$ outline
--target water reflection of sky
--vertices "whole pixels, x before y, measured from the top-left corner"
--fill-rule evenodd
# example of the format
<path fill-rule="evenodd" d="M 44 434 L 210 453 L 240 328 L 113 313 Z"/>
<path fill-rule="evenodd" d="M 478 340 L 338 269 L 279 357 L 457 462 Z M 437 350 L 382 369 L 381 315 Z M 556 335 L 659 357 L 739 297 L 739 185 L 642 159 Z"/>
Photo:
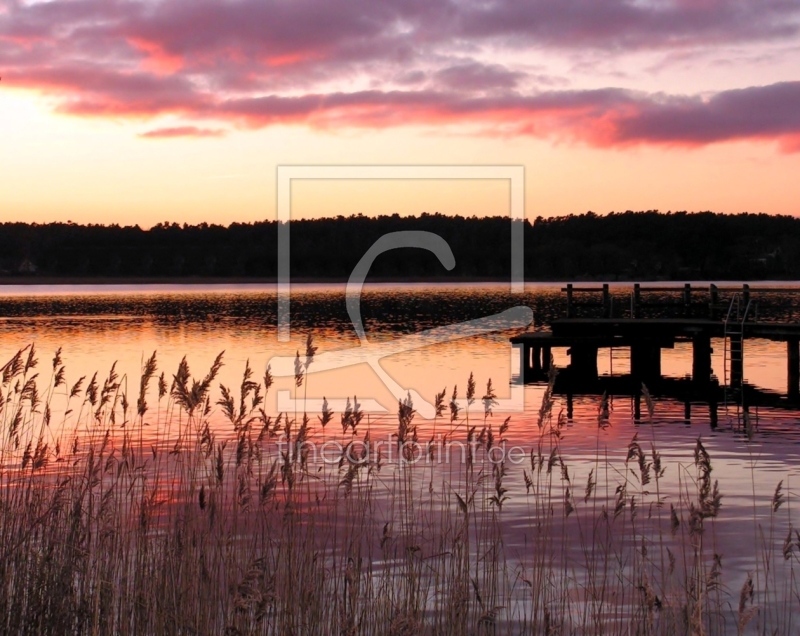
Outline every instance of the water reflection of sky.
<path fill-rule="evenodd" d="M 292 301 L 292 342 L 278 343 L 276 335 L 276 298 L 272 286 L 232 286 L 184 288 L 49 288 L 0 290 L 0 346 L 6 360 L 19 348 L 34 342 L 39 352 L 41 378 L 49 378 L 49 362 L 56 349 L 62 346 L 69 384 L 96 371 L 101 380 L 115 361 L 131 395 L 137 392 L 141 364 L 154 350 L 158 352 L 159 368 L 169 380 L 184 355 L 194 375 L 203 376 L 218 353 L 225 350 L 225 364 L 217 381 L 237 390 L 247 359 L 260 379 L 271 356 L 303 353 L 306 333 L 313 333 L 321 353 L 359 346 L 345 309 L 343 285 L 296 286 Z M 598 427 L 598 396 L 575 396 L 574 418 L 565 424 L 560 450 L 580 491 L 599 455 L 616 467 L 609 478 L 613 494 L 615 475 L 623 473 L 628 441 L 637 433 L 646 451 L 653 439 L 665 461 L 664 492 L 675 501 L 681 471 L 691 470 L 695 440 L 701 436 L 711 456 L 714 479 L 718 479 L 723 496 L 723 512 L 714 534 L 728 566 L 741 573 L 753 566 L 747 550 L 742 550 L 741 536 L 752 536 L 753 516 L 768 520 L 771 495 L 781 479 L 791 501 L 776 524 L 778 534 L 785 533 L 800 468 L 800 420 L 796 411 L 762 409 L 752 412 L 756 431 L 751 441 L 741 431 L 741 419 L 735 408 L 721 409 L 717 430 L 711 430 L 706 406 L 694 404 L 692 420 L 685 421 L 683 404 L 667 400 L 657 402 L 653 422 L 634 422 L 631 397 L 611 397 L 609 420 L 604 428 Z M 386 342 L 421 330 L 491 315 L 522 303 L 534 308 L 536 325 L 564 313 L 560 285 L 538 286 L 522 296 L 511 295 L 503 285 L 369 285 L 362 298 L 362 312 L 368 339 Z M 470 371 L 476 376 L 478 398 L 491 378 L 498 398 L 509 398 L 517 368 L 506 333 L 492 333 L 391 355 L 380 364 L 399 384 L 433 400 L 434 393 L 446 388 L 448 399 L 457 384 L 462 398 Z M 388 415 L 369 414 L 361 428 L 371 427 L 373 439 L 386 439 L 395 426 L 396 401 L 366 364 L 311 374 L 301 393 L 295 391 L 292 378 L 279 378 L 267 401 L 267 410 L 275 411 L 277 390 L 311 398 L 373 397 L 389 409 Z M 781 393 L 786 389 L 785 344 L 752 340 L 745 347 L 745 379 L 762 388 Z M 530 503 L 522 476 L 523 466 L 509 466 L 506 482 L 510 498 L 506 510 L 509 549 L 523 551 L 530 538 L 522 514 Z M 525 386 L 525 412 L 513 414 L 506 442 L 530 450 L 538 439 L 537 417 L 543 386 Z M 691 372 L 691 344 L 678 342 L 674 349 L 662 350 L 662 371 L 677 379 Z M 627 350 L 605 351 L 599 355 L 599 373 L 626 373 L 631 366 Z M 712 365 L 718 376 L 723 370 L 723 341 L 715 339 Z M 420 422 L 420 439 L 434 435 L 432 422 Z M 568 363 L 564 349 L 553 351 L 558 367 Z M 220 434 L 228 430 L 218 412 L 213 416 Z M 567 409 L 563 398 L 557 397 L 553 414 Z M 489 421 L 497 428 L 506 416 L 497 413 Z M 338 415 L 325 435 L 337 435 Z M 440 433 L 449 426 L 440 420 L 435 429 Z M 624 298 L 625 288 L 614 288 Z M 472 416 L 482 423 L 479 411 Z"/>
<path fill-rule="evenodd" d="M 160 368 L 170 377 L 185 354 L 194 373 L 202 375 L 219 352 L 225 350 L 225 364 L 219 381 L 235 386 L 248 358 L 257 376 L 262 374 L 268 360 L 275 355 L 291 356 L 304 348 L 305 334 L 313 332 L 321 352 L 346 351 L 358 344 L 344 304 L 343 284 L 295 286 L 292 298 L 292 342 L 279 344 L 276 337 L 276 298 L 274 287 L 262 285 L 172 286 L 65 286 L 7 287 L 0 290 L 0 342 L 7 354 L 34 341 L 44 357 L 62 346 L 69 378 L 98 372 L 102 376 L 115 360 L 128 378 L 137 378 L 142 359 L 157 349 Z M 503 284 L 413 285 L 372 284 L 365 288 L 361 305 L 368 340 L 385 343 L 427 329 L 491 315 L 523 303 L 534 309 L 536 326 L 563 313 L 565 307 L 559 284 L 537 285 L 522 295 L 512 295 Z M 507 340 L 510 334 L 497 332 L 387 356 L 381 365 L 403 386 L 428 396 L 457 384 L 463 388 L 469 372 L 474 372 L 480 391 L 490 377 L 500 398 L 509 397 L 509 381 L 518 369 Z M 391 407 L 393 400 L 366 364 L 311 375 L 308 396 L 342 397 L 358 393 L 373 395 Z M 762 388 L 781 393 L 786 389 L 785 344 L 750 339 L 745 347 L 745 379 Z M 677 342 L 674 349 L 662 349 L 663 374 L 680 379 L 691 372 L 691 344 Z M 626 373 L 631 366 L 628 350 L 601 351 L 598 361 L 600 373 Z M 715 339 L 712 366 L 719 377 L 723 376 L 723 342 Z M 564 349 L 553 350 L 557 366 L 565 366 L 569 360 Z M 623 300 L 629 288 L 614 285 L 611 292 Z M 291 379 L 277 382 L 281 389 L 291 388 Z"/>
<path fill-rule="evenodd" d="M 105 288 L 57 288 L 15 289 L 13 294 L 0 297 L 0 342 L 7 358 L 19 347 L 35 342 L 43 367 L 56 348 L 62 347 L 69 382 L 97 371 L 101 379 L 115 361 L 121 376 L 127 377 L 132 394 L 144 359 L 157 350 L 160 368 L 169 379 L 184 355 L 195 375 L 203 375 L 219 352 L 225 350 L 225 363 L 218 382 L 237 387 L 247 359 L 259 378 L 273 355 L 291 355 L 304 350 L 306 333 L 313 332 L 320 352 L 345 351 L 358 344 L 344 306 L 343 285 L 295 286 L 292 299 L 293 341 L 279 344 L 276 337 L 276 297 L 272 286 L 246 286 L 150 287 L 125 286 L 109 291 Z M 560 285 L 540 285 L 522 295 L 512 295 L 504 285 L 376 285 L 368 285 L 361 301 L 368 339 L 386 342 L 420 330 L 486 316 L 525 303 L 536 310 L 536 322 L 564 311 Z M 510 381 L 517 371 L 506 333 L 494 333 L 391 355 L 382 361 L 383 368 L 401 385 L 430 399 L 443 388 L 449 396 L 456 384 L 463 397 L 469 372 L 474 372 L 480 396 L 490 378 L 499 399 L 511 396 Z M 796 453 L 796 412 L 762 410 L 753 414 L 758 423 L 757 440 L 749 445 L 731 430 L 739 424 L 735 412 L 721 413 L 718 432 L 711 432 L 704 406 L 696 405 L 690 426 L 683 421 L 683 404 L 664 402 L 658 404 L 656 429 L 665 454 L 692 442 L 700 434 L 721 445 L 719 473 L 729 472 L 733 481 L 743 473 L 735 460 L 749 461 L 754 443 L 757 447 L 761 473 L 776 471 L 775 463 L 790 470 Z M 391 430 L 396 402 L 366 363 L 341 369 L 311 374 L 302 392 L 310 398 L 375 397 L 390 413 L 369 418 L 378 433 Z M 746 342 L 745 378 L 759 387 L 781 393 L 785 391 L 785 345 L 755 340 Z M 598 397 L 576 398 L 574 420 L 566 432 L 566 449 L 577 456 L 592 451 Z M 617 397 L 612 400 L 612 426 L 600 436 L 611 448 L 622 449 L 633 432 L 631 398 Z M 525 387 L 525 413 L 514 415 L 510 433 L 523 442 L 534 424 L 543 387 Z M 691 372 L 691 344 L 677 342 L 675 348 L 662 350 L 663 374 L 680 378 Z M 599 373 L 626 373 L 631 365 L 628 350 L 604 351 L 599 355 Z M 268 409 L 275 410 L 277 390 L 294 392 L 293 378 L 279 378 L 267 401 Z M 719 375 L 723 367 L 723 342 L 714 340 L 713 366 Z M 562 348 L 554 351 L 556 365 L 565 366 L 569 359 Z M 612 292 L 624 295 L 625 287 L 615 287 Z M 555 411 L 565 408 L 559 400 Z"/>

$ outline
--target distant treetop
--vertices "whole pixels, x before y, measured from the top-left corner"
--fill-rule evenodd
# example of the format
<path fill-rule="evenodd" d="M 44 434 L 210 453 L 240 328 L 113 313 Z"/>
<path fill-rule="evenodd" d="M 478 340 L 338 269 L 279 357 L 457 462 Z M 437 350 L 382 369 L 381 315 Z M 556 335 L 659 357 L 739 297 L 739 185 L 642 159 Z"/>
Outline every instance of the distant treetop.
<path fill-rule="evenodd" d="M 533 222 L 525 221 L 525 275 L 527 280 L 770 279 L 800 279 L 800 218 L 748 213 L 729 215 L 710 212 L 631 210 L 600 215 L 590 211 L 583 214 L 554 217 L 537 216 Z M 159 223 L 148 230 L 135 226 L 63 223 L 39 224 L 12 222 L 0 224 L 0 276 L 136 279 L 203 278 L 274 279 L 277 268 L 277 221 L 230 224 L 232 225 Z M 511 225 L 508 218 L 448 216 L 437 213 L 424 213 L 417 217 L 402 217 L 396 214 L 374 217 L 361 215 L 291 221 L 291 276 L 304 279 L 346 279 L 362 255 L 381 235 L 398 230 L 422 230 L 436 233 L 447 240 L 456 258 L 456 269 L 446 273 L 432 253 L 406 247 L 380 256 L 371 269 L 371 277 L 404 280 L 485 279 L 508 280 L 510 268 L 509 246 Z"/>

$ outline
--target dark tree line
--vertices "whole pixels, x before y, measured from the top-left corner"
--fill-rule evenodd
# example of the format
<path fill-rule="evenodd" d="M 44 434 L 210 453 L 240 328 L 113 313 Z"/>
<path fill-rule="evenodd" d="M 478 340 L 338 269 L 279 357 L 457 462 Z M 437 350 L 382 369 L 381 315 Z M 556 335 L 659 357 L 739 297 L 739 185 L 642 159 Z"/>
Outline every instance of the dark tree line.
<path fill-rule="evenodd" d="M 526 280 L 627 279 L 800 279 L 800 218 L 759 214 L 627 212 L 602 215 L 591 213 L 524 222 Z M 137 226 L 0 223 L 0 269 L 5 276 L 135 278 L 273 278 L 277 272 L 277 222 L 262 222 L 227 226 L 160 224 L 146 231 Z M 392 231 L 419 230 L 433 232 L 447 240 L 456 258 L 456 268 L 448 273 L 432 253 L 406 247 L 380 256 L 371 269 L 371 276 L 389 279 L 509 279 L 511 222 L 502 218 L 470 218 L 425 214 L 419 217 L 384 216 L 376 218 L 360 216 L 294 221 L 291 225 L 291 271 L 294 279 L 346 279 L 365 251 L 382 236 Z"/>

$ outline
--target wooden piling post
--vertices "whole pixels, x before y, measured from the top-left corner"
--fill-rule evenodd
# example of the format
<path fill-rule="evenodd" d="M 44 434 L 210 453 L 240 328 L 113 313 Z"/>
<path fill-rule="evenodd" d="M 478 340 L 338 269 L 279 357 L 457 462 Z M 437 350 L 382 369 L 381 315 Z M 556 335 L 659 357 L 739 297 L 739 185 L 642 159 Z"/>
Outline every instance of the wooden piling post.
<path fill-rule="evenodd" d="M 687 282 L 684 286 L 683 295 L 684 311 L 684 315 L 688 318 L 691 314 L 691 284 Z"/>
<path fill-rule="evenodd" d="M 602 287 L 603 305 L 603 318 L 611 318 L 611 302 L 609 290 L 609 286 L 606 282 Z"/>
<path fill-rule="evenodd" d="M 651 382 L 657 382 L 661 377 L 661 350 L 659 346 L 654 345 L 649 348 L 649 358 L 648 362 L 649 370 L 649 378 Z"/>
<path fill-rule="evenodd" d="M 542 370 L 545 374 L 549 373 L 551 366 L 551 347 L 547 346 L 543 346 L 541 354 L 542 364 Z"/>
<path fill-rule="evenodd" d="M 567 301 L 567 318 L 574 318 L 573 297 L 573 286 L 571 283 L 567 285 L 566 289 Z"/>
<path fill-rule="evenodd" d="M 709 417 L 712 430 L 716 430 L 718 423 L 718 403 L 717 394 L 719 386 L 718 382 L 715 381 L 710 384 L 708 396 L 709 396 Z"/>
<path fill-rule="evenodd" d="M 710 380 L 711 372 L 711 359 L 712 349 L 710 345 L 710 336 L 705 333 L 694 335 L 693 342 L 693 364 L 692 377 L 693 381 L 701 383 L 706 383 Z"/>
<path fill-rule="evenodd" d="M 800 397 L 800 339 L 792 338 L 787 341 L 787 392 L 789 396 L 795 398 Z"/>
<path fill-rule="evenodd" d="M 750 288 L 748 283 L 743 284 L 742 297 L 743 300 L 742 307 L 743 312 L 746 308 L 750 300 Z"/>
<path fill-rule="evenodd" d="M 634 285 L 633 298 L 632 315 L 631 317 L 635 319 L 640 317 L 641 288 L 641 284 L 637 283 Z"/>
<path fill-rule="evenodd" d="M 643 357 L 641 344 L 633 343 L 630 348 L 630 364 L 631 374 L 635 380 L 637 385 L 641 383 L 642 377 Z"/>
<path fill-rule="evenodd" d="M 631 374 L 638 383 L 653 384 L 658 382 L 661 377 L 661 355 L 660 348 L 654 342 L 642 341 L 632 345 L 630 357 L 631 361 Z"/>
<path fill-rule="evenodd" d="M 715 321 L 717 313 L 717 309 L 719 302 L 719 294 L 717 286 L 714 284 L 709 284 L 709 318 Z"/>
<path fill-rule="evenodd" d="M 568 351 L 571 360 L 570 367 L 574 376 L 580 380 L 597 380 L 598 374 L 597 356 L 599 348 L 585 345 L 574 345 Z"/>
<path fill-rule="evenodd" d="M 529 357 L 528 346 L 524 344 L 519 345 L 520 361 L 519 375 L 521 380 L 523 384 L 527 381 L 528 377 L 528 361 Z"/>

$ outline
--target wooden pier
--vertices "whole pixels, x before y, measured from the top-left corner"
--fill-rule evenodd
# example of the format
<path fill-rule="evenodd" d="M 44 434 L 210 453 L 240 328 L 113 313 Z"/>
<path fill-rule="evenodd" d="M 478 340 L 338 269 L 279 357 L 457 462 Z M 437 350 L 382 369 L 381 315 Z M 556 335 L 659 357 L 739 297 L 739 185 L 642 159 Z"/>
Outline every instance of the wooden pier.
<path fill-rule="evenodd" d="M 547 330 L 522 333 L 510 339 L 520 349 L 520 375 L 524 382 L 546 381 L 552 350 L 565 348 L 571 362 L 562 374 L 560 385 L 568 384 L 577 392 L 594 392 L 599 383 L 597 359 L 599 350 L 628 348 L 630 352 L 630 374 L 619 380 L 618 385 L 628 383 L 635 394 L 642 383 L 655 389 L 664 381 L 661 369 L 661 350 L 674 347 L 676 342 L 691 342 L 692 349 L 691 391 L 705 393 L 722 382 L 723 388 L 741 392 L 743 384 L 743 362 L 744 340 L 761 339 L 786 342 L 788 398 L 800 399 L 800 322 L 775 322 L 758 319 L 758 311 L 753 298 L 764 292 L 787 292 L 783 289 L 750 287 L 720 288 L 713 285 L 701 289 L 688 284 L 678 287 L 647 287 L 634 284 L 629 304 L 616 302 L 618 317 L 614 317 L 615 303 L 608 284 L 597 287 L 576 287 L 569 285 L 562 289 L 567 301 L 566 317 L 553 320 Z M 712 339 L 722 339 L 725 347 L 725 369 L 712 376 Z M 672 293 L 678 300 L 647 303 L 646 295 L 656 290 L 661 296 Z M 600 302 L 577 303 L 577 294 L 593 294 L 600 297 Z M 594 307 L 596 317 L 578 317 L 580 307 Z M 644 309 L 657 305 L 661 317 L 644 317 Z"/>

